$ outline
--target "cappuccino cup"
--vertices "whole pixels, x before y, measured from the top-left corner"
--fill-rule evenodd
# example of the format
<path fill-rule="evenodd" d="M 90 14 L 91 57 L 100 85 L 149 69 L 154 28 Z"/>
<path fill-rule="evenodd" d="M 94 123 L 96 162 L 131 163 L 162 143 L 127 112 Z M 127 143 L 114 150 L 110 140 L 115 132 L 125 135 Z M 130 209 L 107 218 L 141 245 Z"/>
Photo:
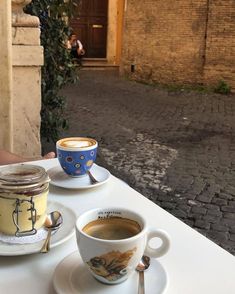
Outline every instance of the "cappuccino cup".
<path fill-rule="evenodd" d="M 117 284 L 124 281 L 135 271 L 136 267 L 144 254 L 154 258 L 160 257 L 168 251 L 170 244 L 170 239 L 167 233 L 162 230 L 156 229 L 151 229 L 147 227 L 145 219 L 139 214 L 130 210 L 122 208 L 114 208 L 99 208 L 88 211 L 78 217 L 76 224 L 76 235 L 78 248 L 82 259 L 84 263 L 93 276 L 99 281 L 106 284 Z M 150 247 L 150 243 L 153 238 L 161 238 L 162 244 L 157 248 Z"/>
<path fill-rule="evenodd" d="M 57 156 L 60 164 L 65 173 L 73 177 L 80 177 L 86 175 L 87 171 L 91 168 L 96 158 L 98 144 L 97 141 L 91 138 L 81 137 L 71 137 L 67 138 L 61 139 L 56 143 Z"/>

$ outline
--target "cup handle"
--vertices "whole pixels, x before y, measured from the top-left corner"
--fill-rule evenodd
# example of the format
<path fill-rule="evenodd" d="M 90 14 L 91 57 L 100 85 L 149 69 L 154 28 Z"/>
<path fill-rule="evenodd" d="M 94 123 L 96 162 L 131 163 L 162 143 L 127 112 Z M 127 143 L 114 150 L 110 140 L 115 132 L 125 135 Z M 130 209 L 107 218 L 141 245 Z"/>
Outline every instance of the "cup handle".
<path fill-rule="evenodd" d="M 145 250 L 145 254 L 153 258 L 157 258 L 162 256 L 169 250 L 170 244 L 170 239 L 168 235 L 165 231 L 161 230 L 152 230 L 154 231 L 150 231 L 147 235 L 147 241 Z M 162 241 L 162 243 L 160 247 L 156 248 L 151 247 L 149 244 L 152 238 L 160 238 Z"/>

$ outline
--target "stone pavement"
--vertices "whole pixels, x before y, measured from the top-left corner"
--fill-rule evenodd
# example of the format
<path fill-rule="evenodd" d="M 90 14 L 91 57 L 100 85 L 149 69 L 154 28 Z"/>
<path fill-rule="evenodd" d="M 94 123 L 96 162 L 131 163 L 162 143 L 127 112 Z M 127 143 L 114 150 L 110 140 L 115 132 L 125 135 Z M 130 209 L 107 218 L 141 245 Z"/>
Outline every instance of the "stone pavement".
<path fill-rule="evenodd" d="M 169 212 L 206 236 L 231 253 L 235 255 L 235 108 L 235 95 L 225 96 L 217 94 L 178 90 L 173 92 L 168 90 L 138 83 L 121 78 L 112 70 L 83 70 L 79 72 L 80 79 L 79 83 L 63 90 L 63 94 L 67 96 L 67 113 L 69 120 L 70 128 L 62 136 L 90 136 L 96 138 L 99 142 L 99 154 L 97 162 L 108 169 L 115 175 L 125 181 L 135 189 Z"/>

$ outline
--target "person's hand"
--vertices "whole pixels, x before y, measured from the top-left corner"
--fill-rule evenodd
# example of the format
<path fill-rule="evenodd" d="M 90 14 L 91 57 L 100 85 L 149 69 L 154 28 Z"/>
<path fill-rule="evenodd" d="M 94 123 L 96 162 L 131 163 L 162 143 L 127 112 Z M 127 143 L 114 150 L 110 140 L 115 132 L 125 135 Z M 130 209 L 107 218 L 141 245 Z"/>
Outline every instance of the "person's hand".
<path fill-rule="evenodd" d="M 77 49 L 78 56 L 79 55 L 84 55 L 85 54 L 85 50 L 83 49 Z"/>
<path fill-rule="evenodd" d="M 2 165 L 18 163 L 30 161 L 32 161 L 44 159 L 50 159 L 55 158 L 55 152 L 50 152 L 45 155 L 42 158 L 42 156 L 35 158 L 29 158 L 17 155 L 17 154 L 12 153 L 5 150 L 0 150 L 0 165 Z"/>
<path fill-rule="evenodd" d="M 47 154 L 43 156 L 43 159 L 50 159 L 55 158 L 55 152 L 51 152 L 47 153 Z"/>

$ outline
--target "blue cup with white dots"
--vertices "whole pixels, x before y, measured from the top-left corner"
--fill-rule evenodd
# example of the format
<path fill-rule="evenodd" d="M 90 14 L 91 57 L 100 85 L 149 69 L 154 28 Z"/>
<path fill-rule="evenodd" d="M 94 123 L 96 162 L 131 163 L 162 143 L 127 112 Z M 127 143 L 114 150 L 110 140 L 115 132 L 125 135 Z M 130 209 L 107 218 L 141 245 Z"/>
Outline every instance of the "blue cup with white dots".
<path fill-rule="evenodd" d="M 61 166 L 65 173 L 72 177 L 81 177 L 87 174 L 87 172 L 92 166 L 95 161 L 98 147 L 98 143 L 95 139 L 83 137 L 71 137 L 67 138 L 61 139 L 56 143 L 57 157 Z"/>

